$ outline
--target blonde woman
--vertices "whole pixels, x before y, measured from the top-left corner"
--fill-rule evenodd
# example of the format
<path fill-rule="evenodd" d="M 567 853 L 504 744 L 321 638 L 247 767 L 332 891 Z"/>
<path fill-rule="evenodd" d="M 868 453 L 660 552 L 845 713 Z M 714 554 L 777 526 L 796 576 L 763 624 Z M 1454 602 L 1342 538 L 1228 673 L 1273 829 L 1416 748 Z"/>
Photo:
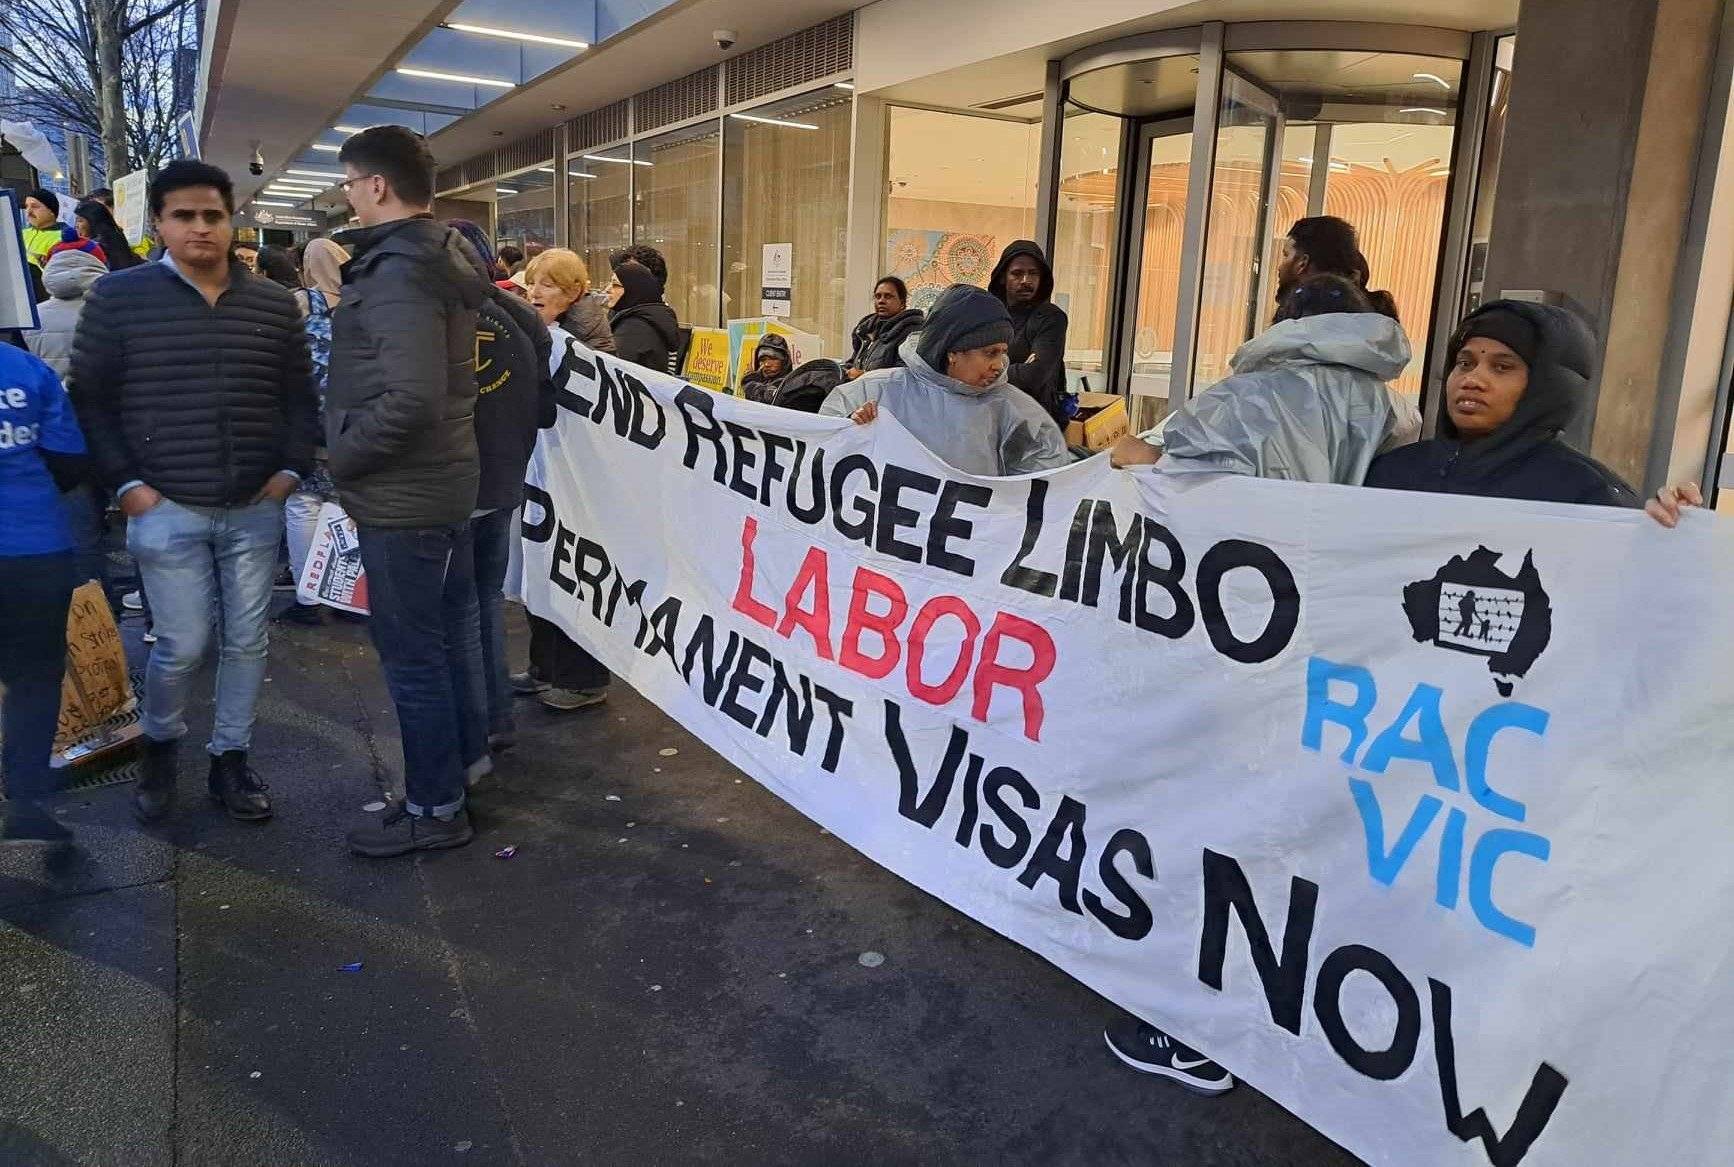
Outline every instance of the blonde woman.
<path fill-rule="evenodd" d="M 547 325 L 560 327 L 580 343 L 594 350 L 613 353 L 616 348 L 609 325 L 607 307 L 603 297 L 591 294 L 591 281 L 584 260 L 568 248 L 547 249 L 531 259 L 524 272 L 528 300 Z"/>
<path fill-rule="evenodd" d="M 528 300 L 552 332 L 555 364 L 564 356 L 567 336 L 592 349 L 611 353 L 616 352 L 603 299 L 590 293 L 589 273 L 581 257 L 567 249 L 548 249 L 531 259 L 524 272 Z M 534 696 L 548 709 L 568 712 L 603 702 L 611 677 L 608 670 L 552 623 L 528 613 L 530 632 L 530 668 L 511 677 L 512 690 L 519 695 Z"/>

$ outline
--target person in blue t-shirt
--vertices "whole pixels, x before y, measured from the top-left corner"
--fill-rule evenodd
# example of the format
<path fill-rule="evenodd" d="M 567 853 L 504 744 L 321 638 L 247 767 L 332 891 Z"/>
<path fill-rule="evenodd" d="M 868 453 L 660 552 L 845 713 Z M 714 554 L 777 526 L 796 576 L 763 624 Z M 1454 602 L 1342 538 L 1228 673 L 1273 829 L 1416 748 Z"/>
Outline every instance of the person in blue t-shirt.
<path fill-rule="evenodd" d="M 73 541 L 60 501 L 60 492 L 82 482 L 85 444 L 67 393 L 53 370 L 36 357 L 15 348 L 0 346 L 0 684 L 5 688 L 0 711 L 0 765 L 11 810 L 0 840 L 56 842 L 70 834 L 49 816 L 41 802 L 54 789 L 50 761 L 58 717 L 66 652 L 66 623 L 75 580 Z"/>

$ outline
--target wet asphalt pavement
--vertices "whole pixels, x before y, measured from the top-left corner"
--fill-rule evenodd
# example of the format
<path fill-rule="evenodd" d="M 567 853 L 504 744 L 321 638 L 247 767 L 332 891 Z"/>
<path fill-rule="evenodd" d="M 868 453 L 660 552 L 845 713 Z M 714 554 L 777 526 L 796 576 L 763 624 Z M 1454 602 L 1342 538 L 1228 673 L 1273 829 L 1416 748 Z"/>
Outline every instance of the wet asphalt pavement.
<path fill-rule="evenodd" d="M 39 853 L 0 852 L 0 1163 L 365 1165 L 635 1163 L 1336 1165 L 1357 1161 L 1250 1088 L 1206 1100 L 1121 1067 L 1101 1046 L 1107 1003 L 1046 963 L 878 867 L 761 788 L 622 685 L 598 708 L 559 715 L 520 701 L 519 744 L 472 806 L 481 837 L 465 849 L 388 862 L 351 858 L 341 844 L 348 819 L 400 779 L 396 722 L 363 627 L 275 630 L 252 760 L 270 784 L 278 813 L 266 826 L 232 823 L 205 799 L 202 750 L 184 750 L 178 811 L 158 830 L 134 825 L 123 785 L 62 795 L 58 809 L 84 845 L 50 867 Z M 142 651 L 136 617 L 122 624 L 135 659 Z M 188 743 L 204 741 L 205 711 Z"/>

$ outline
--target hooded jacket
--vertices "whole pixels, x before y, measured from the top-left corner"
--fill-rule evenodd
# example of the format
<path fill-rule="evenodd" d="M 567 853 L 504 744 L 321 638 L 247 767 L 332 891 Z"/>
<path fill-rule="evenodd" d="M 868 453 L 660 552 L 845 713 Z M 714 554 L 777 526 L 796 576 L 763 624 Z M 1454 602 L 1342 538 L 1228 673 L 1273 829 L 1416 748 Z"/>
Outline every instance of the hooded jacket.
<path fill-rule="evenodd" d="M 918 309 L 907 309 L 887 319 L 871 313 L 856 324 L 851 336 L 853 348 L 848 367 L 859 369 L 864 372 L 876 369 L 897 367 L 901 360 L 898 351 L 904 339 L 921 329 L 925 320 L 924 313 Z"/>
<path fill-rule="evenodd" d="M 787 339 L 779 334 L 766 332 L 758 341 L 753 353 L 752 368 L 741 380 L 741 391 L 748 399 L 768 404 L 774 403 L 783 382 L 793 372 L 793 358 Z M 781 358 L 783 365 L 782 372 L 773 377 L 762 376 L 757 370 L 758 360 L 767 351 Z"/>
<path fill-rule="evenodd" d="M 614 339 L 617 355 L 624 360 L 665 373 L 670 371 L 673 355 L 680 345 L 679 324 L 673 309 L 663 301 L 661 287 L 647 268 L 635 262 L 624 262 L 615 267 L 615 276 L 623 284 L 625 291 L 609 317 L 609 326 Z"/>
<path fill-rule="evenodd" d="M 937 457 L 958 470 L 987 477 L 1020 474 L 1067 466 L 1073 461 L 1058 425 L 1025 394 L 1012 388 L 1004 377 L 984 389 L 972 386 L 932 369 L 917 352 L 919 333 L 905 341 L 900 352 L 904 366 L 872 371 L 833 390 L 819 410 L 822 415 L 847 417 L 867 401 L 877 401 Z"/>
<path fill-rule="evenodd" d="M 1280 322 L 1240 347 L 1230 362 L 1233 373 L 1183 405 L 1163 428 L 1164 470 L 1230 472 L 1266 478 L 1359 485 L 1377 454 L 1398 433 L 1411 439 L 1419 430 L 1419 414 L 1405 398 L 1394 396 L 1385 384 L 1400 375 L 1412 356 L 1408 341 L 1397 322 L 1377 313 L 1327 313 Z"/>
<path fill-rule="evenodd" d="M 990 277 L 988 291 L 1006 304 L 1014 325 L 1014 338 L 1010 346 L 1007 380 L 1036 400 L 1063 429 L 1066 419 L 1065 347 L 1069 324 L 1067 314 L 1051 302 L 1054 286 L 1053 271 L 1038 243 L 1017 239 L 1004 250 Z M 1042 272 L 1036 299 L 1030 304 L 1013 306 L 1006 299 L 1006 274 L 1012 262 L 1021 255 L 1034 258 Z"/>
<path fill-rule="evenodd" d="M 106 264 L 93 253 L 71 249 L 53 254 L 42 273 L 43 283 L 51 298 L 39 306 L 40 330 L 24 335 L 29 350 L 52 368 L 63 383 L 68 381 L 76 327 L 84 306 L 84 297 L 94 283 L 109 271 Z"/>
<path fill-rule="evenodd" d="M 1583 408 L 1596 367 L 1595 342 L 1590 330 L 1575 314 L 1551 305 L 1502 300 L 1485 305 L 1465 321 L 1466 325 L 1479 314 L 1500 309 L 1522 317 L 1535 329 L 1538 343 L 1534 361 L 1529 365 L 1527 386 L 1510 419 L 1488 436 L 1468 443 L 1460 439 L 1441 392 L 1437 438 L 1386 453 L 1373 462 L 1364 481 L 1366 486 L 1538 501 L 1631 507 L 1642 505 L 1636 493 L 1611 470 L 1565 444 L 1561 436 Z"/>
<path fill-rule="evenodd" d="M 474 423 L 477 383 L 474 363 L 478 312 L 487 295 L 487 284 L 474 270 L 471 250 L 458 233 L 425 215 L 347 231 L 339 240 L 351 249 L 352 257 L 343 267 L 342 299 L 333 315 L 333 345 L 326 405 L 329 467 L 344 507 L 359 525 L 397 528 L 437 527 L 465 522 L 475 508 L 480 475 Z"/>

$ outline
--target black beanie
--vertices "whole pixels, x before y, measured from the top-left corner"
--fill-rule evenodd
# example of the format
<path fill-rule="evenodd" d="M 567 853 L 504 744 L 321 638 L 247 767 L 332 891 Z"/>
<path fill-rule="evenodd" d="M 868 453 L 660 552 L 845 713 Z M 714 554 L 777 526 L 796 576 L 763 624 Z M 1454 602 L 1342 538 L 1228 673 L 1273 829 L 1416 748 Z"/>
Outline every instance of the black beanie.
<path fill-rule="evenodd" d="M 43 189 L 35 189 L 28 192 L 27 197 L 36 199 L 58 217 L 60 209 L 58 196 L 53 192 Z"/>
<path fill-rule="evenodd" d="M 1523 316 L 1505 307 L 1491 306 L 1468 317 L 1460 326 L 1451 339 L 1447 352 L 1447 369 L 1455 365 L 1459 352 L 1469 340 L 1476 338 L 1490 339 L 1505 345 L 1531 367 L 1535 365 L 1541 338 L 1534 324 Z"/>
<path fill-rule="evenodd" d="M 982 348 L 1001 343 L 1010 345 L 1014 336 L 1013 324 L 1005 305 L 989 292 L 973 285 L 954 284 L 943 292 L 928 311 L 916 345 L 917 355 L 935 371 L 944 374 L 949 367 L 948 354 Z"/>

